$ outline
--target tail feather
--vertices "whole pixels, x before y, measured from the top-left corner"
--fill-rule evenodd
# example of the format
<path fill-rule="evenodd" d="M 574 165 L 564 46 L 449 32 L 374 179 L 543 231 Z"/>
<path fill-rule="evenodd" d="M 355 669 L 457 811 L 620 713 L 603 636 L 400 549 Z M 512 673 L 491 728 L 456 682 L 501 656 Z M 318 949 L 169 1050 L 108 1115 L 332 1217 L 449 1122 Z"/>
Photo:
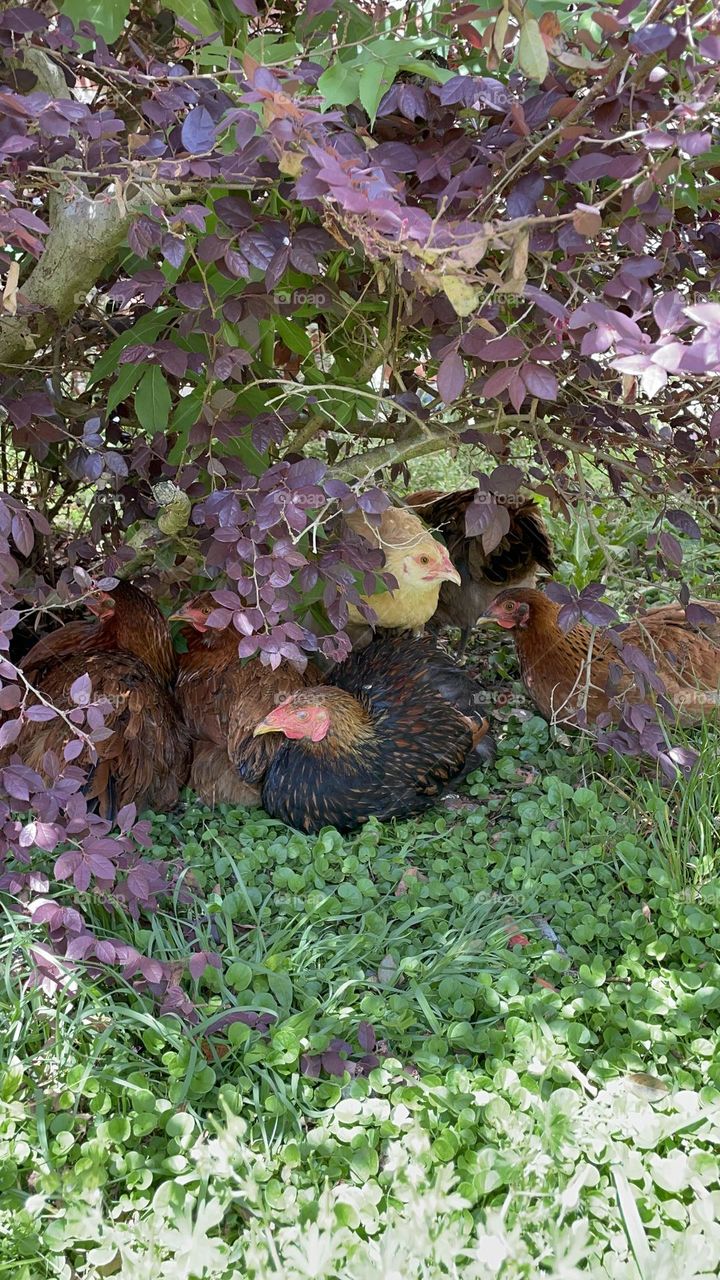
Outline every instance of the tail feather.
<path fill-rule="evenodd" d="M 102 760 L 92 767 L 88 778 L 82 789 L 82 793 L 88 802 L 88 807 L 90 811 L 111 822 L 115 821 L 119 810 L 117 786 L 117 781 L 108 760 Z"/>

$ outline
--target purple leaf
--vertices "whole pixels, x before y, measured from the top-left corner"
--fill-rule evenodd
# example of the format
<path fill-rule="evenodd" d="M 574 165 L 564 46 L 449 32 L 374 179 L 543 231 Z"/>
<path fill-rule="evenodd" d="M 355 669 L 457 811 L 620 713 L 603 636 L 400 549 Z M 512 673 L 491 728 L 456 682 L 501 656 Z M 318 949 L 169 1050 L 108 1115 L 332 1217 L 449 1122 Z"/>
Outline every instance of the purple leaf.
<path fill-rule="evenodd" d="M 211 151 L 215 143 L 216 135 L 215 125 L 211 115 L 204 107 L 199 106 L 191 109 L 184 121 L 181 130 L 181 138 L 185 150 L 192 154 L 198 154 Z"/>
<path fill-rule="evenodd" d="M 512 98 L 506 86 L 499 81 L 486 77 L 481 78 L 464 75 L 456 75 L 445 82 L 438 91 L 438 96 L 443 106 L 458 105 L 470 108 L 479 102 L 500 112 L 506 112 L 511 104 Z"/>
<path fill-rule="evenodd" d="M 581 611 L 579 603 L 573 602 L 562 606 L 559 612 L 557 620 L 559 628 L 564 632 L 568 632 L 576 625 L 580 618 Z"/>
<path fill-rule="evenodd" d="M 506 497 L 514 495 L 524 480 L 523 472 L 519 468 L 509 464 L 502 464 L 494 469 L 488 480 L 493 493 Z"/>
<path fill-rule="evenodd" d="M 465 384 L 465 367 L 462 359 L 456 352 L 452 352 L 443 359 L 438 369 L 436 381 L 439 393 L 444 403 L 449 404 L 460 396 Z"/>
<path fill-rule="evenodd" d="M 672 27 L 663 23 L 650 24 L 631 34 L 628 42 L 629 46 L 641 55 L 645 56 L 662 52 L 670 46 L 676 37 L 676 30 Z"/>
<path fill-rule="evenodd" d="M 192 953 L 188 962 L 188 968 L 191 976 L 196 982 L 203 975 L 208 963 L 207 956 L 204 951 Z"/>
<path fill-rule="evenodd" d="M 40 704 L 29 707 L 26 714 L 29 720 L 35 722 L 48 722 L 56 718 L 57 712 L 54 708 Z"/>
<path fill-rule="evenodd" d="M 92 875 L 99 879 L 114 882 L 116 872 L 115 865 L 106 857 L 96 853 L 87 856 L 86 863 L 88 869 Z"/>
<path fill-rule="evenodd" d="M 592 152 L 581 157 L 570 165 L 567 172 L 567 177 L 569 181 L 576 183 L 591 181 L 608 175 L 613 159 L 604 152 Z"/>
<path fill-rule="evenodd" d="M 536 173 L 526 175 L 520 178 L 508 195 L 506 204 L 508 217 L 512 219 L 534 215 L 537 211 L 539 201 L 543 193 L 545 185 L 545 178 L 541 175 Z"/>
<path fill-rule="evenodd" d="M 342 1077 L 348 1069 L 349 1065 L 346 1058 L 342 1056 L 337 1050 L 331 1049 L 325 1051 L 322 1055 L 322 1065 L 325 1071 L 330 1075 L 338 1077 Z"/>
<path fill-rule="evenodd" d="M 360 1047 L 367 1053 L 373 1052 L 376 1046 L 376 1037 L 374 1029 L 369 1023 L 364 1021 L 359 1024 L 357 1031 L 357 1037 Z"/>
<path fill-rule="evenodd" d="M 80 864 L 82 860 L 82 854 L 78 851 L 72 850 L 64 853 L 56 860 L 54 868 L 54 874 L 59 879 L 65 879 L 69 878 Z"/>
<path fill-rule="evenodd" d="M 545 590 L 545 594 L 556 603 L 562 605 L 568 605 L 577 602 L 577 593 L 573 587 L 572 591 L 563 584 L 555 582 L 549 582 Z"/>
<path fill-rule="evenodd" d="M 524 296 L 533 302 L 542 310 L 555 319 L 562 322 L 567 321 L 569 313 L 567 307 L 534 285 L 527 284 L 524 289 Z"/>
<path fill-rule="evenodd" d="M 5 721 L 0 728 L 0 748 L 4 747 L 16 741 L 20 733 L 22 726 L 22 721 L 19 719 Z"/>
<path fill-rule="evenodd" d="M 550 400 L 556 400 L 558 392 L 558 384 L 556 376 L 550 370 L 535 364 L 523 365 L 522 372 L 523 379 L 529 393 L 541 399 Z"/>
<path fill-rule="evenodd" d="M 692 516 L 681 510 L 675 509 L 667 512 L 667 518 L 681 533 L 690 538 L 697 540 L 701 539 L 701 531 L 699 526 Z"/>
<path fill-rule="evenodd" d="M 518 414 L 526 397 L 526 387 L 523 379 L 518 372 L 513 371 L 512 377 L 508 386 L 508 391 L 511 403 Z"/>
<path fill-rule="evenodd" d="M 688 156 L 693 157 L 703 154 L 712 148 L 712 134 L 708 132 L 689 131 L 678 135 L 678 145 L 680 150 Z"/>
<path fill-rule="evenodd" d="M 461 344 L 464 351 L 470 355 L 489 362 L 507 361 L 519 358 L 525 354 L 525 344 L 518 338 L 511 335 L 505 335 L 499 338 L 489 340 L 486 332 L 477 326 L 462 338 Z"/>
<path fill-rule="evenodd" d="M 593 626 L 607 626 L 617 621 L 617 615 L 614 609 L 600 601 L 592 601 L 587 603 L 583 600 L 581 604 L 583 618 Z"/>
<path fill-rule="evenodd" d="M 137 811 L 135 803 L 130 803 L 119 810 L 116 820 L 116 824 L 121 832 L 126 833 L 132 828 L 137 816 Z"/>
<path fill-rule="evenodd" d="M 515 370 L 511 368 L 503 368 L 495 371 L 486 381 L 483 387 L 482 394 L 486 399 L 501 395 L 507 389 L 515 374 Z"/>
<path fill-rule="evenodd" d="M 86 673 L 74 681 L 71 686 L 69 691 L 69 695 L 72 701 L 78 706 L 87 706 L 90 701 L 92 692 L 92 683 L 89 675 Z"/>
<path fill-rule="evenodd" d="M 31 554 L 34 544 L 34 531 L 29 519 L 23 512 L 16 512 L 12 518 L 12 536 L 18 550 L 22 555 L 27 556 Z"/>
<path fill-rule="evenodd" d="M 0 19 L 0 24 L 6 29 L 16 34 L 21 35 L 46 30 L 48 23 L 44 15 L 35 11 L 18 7 L 14 7 L 6 10 Z"/>
<path fill-rule="evenodd" d="M 685 322 L 684 306 L 685 302 L 681 295 L 676 291 L 671 291 L 658 298 L 653 305 L 653 314 L 659 329 L 665 333 L 671 333 L 682 327 Z"/>
<path fill-rule="evenodd" d="M 388 508 L 391 504 L 388 495 L 381 490 L 374 488 L 358 496 L 358 504 L 359 508 L 368 514 L 380 514 Z"/>
<path fill-rule="evenodd" d="M 720 62 L 720 36 L 717 35 L 713 36 L 709 36 L 702 40 L 699 47 L 702 55 L 712 61 Z"/>
<path fill-rule="evenodd" d="M 658 545 L 664 556 L 673 564 L 680 565 L 683 559 L 683 550 L 681 545 L 677 538 L 669 532 L 665 531 L 658 536 Z"/>
<path fill-rule="evenodd" d="M 201 284 L 188 282 L 176 285 L 174 290 L 175 294 L 182 305 L 194 310 L 198 309 L 206 303 L 207 299 L 205 290 Z"/>
<path fill-rule="evenodd" d="M 690 602 L 686 608 L 686 617 L 688 622 L 691 626 L 701 628 L 705 626 L 718 626 L 718 619 L 712 612 L 703 606 L 695 602 Z"/>

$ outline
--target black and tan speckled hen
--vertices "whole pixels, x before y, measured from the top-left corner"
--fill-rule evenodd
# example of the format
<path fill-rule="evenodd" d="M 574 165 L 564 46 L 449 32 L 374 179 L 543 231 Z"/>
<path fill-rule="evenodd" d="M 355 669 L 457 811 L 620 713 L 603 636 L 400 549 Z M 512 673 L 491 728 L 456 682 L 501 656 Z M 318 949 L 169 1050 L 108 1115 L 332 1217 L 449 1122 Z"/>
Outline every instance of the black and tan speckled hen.
<path fill-rule="evenodd" d="M 494 758 L 494 749 L 477 684 L 438 649 L 431 637 L 400 633 L 381 636 L 333 671 L 326 684 L 298 692 L 258 723 L 254 735 L 283 734 L 285 739 L 267 770 L 261 798 L 267 812 L 301 831 L 314 832 L 329 824 L 346 833 L 360 826 L 372 816 L 384 820 L 419 813 L 434 804 L 472 772 Z"/>

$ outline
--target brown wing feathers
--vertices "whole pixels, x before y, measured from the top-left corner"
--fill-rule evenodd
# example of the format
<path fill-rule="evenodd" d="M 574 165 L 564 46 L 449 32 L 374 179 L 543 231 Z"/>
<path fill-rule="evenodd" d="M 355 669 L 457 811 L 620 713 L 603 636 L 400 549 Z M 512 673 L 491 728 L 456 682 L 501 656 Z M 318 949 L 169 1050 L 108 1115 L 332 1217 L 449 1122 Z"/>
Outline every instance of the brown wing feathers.
<path fill-rule="evenodd" d="M 91 678 L 93 701 L 102 699 L 106 705 L 105 723 L 110 735 L 96 744 L 96 762 L 87 746 L 77 762 L 91 767 L 85 791 L 103 816 L 111 818 L 126 804 L 166 810 L 176 805 L 189 768 L 189 737 L 170 689 L 175 671 L 175 658 L 167 624 L 153 600 L 131 584 L 123 583 L 111 593 L 115 603 L 112 617 L 100 622 L 73 622 L 39 641 L 23 660 L 22 667 L 31 683 L 48 702 L 67 712 L 73 706 L 69 688 L 86 672 Z M 43 776 L 46 752 L 60 760 L 73 730 L 59 717 L 43 724 L 27 723 L 15 743 L 3 753 L 5 758 L 18 754 L 27 765 Z"/>

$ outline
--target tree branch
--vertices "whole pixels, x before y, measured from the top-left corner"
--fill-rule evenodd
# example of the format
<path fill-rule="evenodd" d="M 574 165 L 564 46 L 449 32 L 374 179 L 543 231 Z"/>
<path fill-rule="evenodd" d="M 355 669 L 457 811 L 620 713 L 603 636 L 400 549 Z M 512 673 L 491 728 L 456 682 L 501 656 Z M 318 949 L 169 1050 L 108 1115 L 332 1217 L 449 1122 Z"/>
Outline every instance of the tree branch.
<path fill-rule="evenodd" d="M 445 430 L 441 432 L 417 435 L 403 441 L 396 441 L 371 449 L 364 453 L 355 455 L 336 464 L 330 471 L 333 477 L 347 481 L 354 479 L 367 480 L 377 471 L 413 458 L 437 452 L 459 443 L 454 435 Z"/>
<path fill-rule="evenodd" d="M 19 291 L 21 314 L 0 317 L 0 369 L 15 369 L 26 364 L 60 326 L 64 325 L 83 302 L 125 239 L 132 220 L 152 205 L 166 205 L 179 197 L 162 185 L 152 185 L 124 200 L 115 183 L 95 198 L 88 197 L 77 175 L 60 159 L 56 169 L 57 194 L 50 201 L 50 231 L 42 254 Z M 59 70 L 41 50 L 29 49 L 25 57 L 41 87 L 55 98 L 72 98 Z"/>

